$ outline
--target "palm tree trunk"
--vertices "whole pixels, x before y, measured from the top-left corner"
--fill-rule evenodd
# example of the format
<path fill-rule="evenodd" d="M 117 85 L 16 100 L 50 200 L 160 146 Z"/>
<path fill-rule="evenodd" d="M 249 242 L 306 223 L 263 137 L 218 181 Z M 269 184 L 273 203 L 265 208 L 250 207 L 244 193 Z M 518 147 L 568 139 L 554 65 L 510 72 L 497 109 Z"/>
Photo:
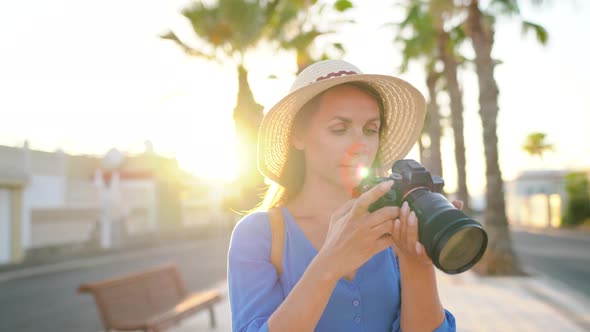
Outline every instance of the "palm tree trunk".
<path fill-rule="evenodd" d="M 498 98 L 499 90 L 494 77 L 494 65 L 491 55 L 493 43 L 493 25 L 487 21 L 480 10 L 478 0 L 470 0 L 467 23 L 468 27 L 467 32 L 472 41 L 475 53 L 475 61 L 479 84 L 479 93 L 480 113 L 483 129 L 484 150 L 486 158 L 486 206 L 484 216 L 484 226 L 488 235 L 488 247 L 482 260 L 474 267 L 475 271 L 485 275 L 503 275 L 522 274 L 519 262 L 513 251 L 505 208 L 505 202 L 502 177 L 498 161 L 497 130 Z"/>
<path fill-rule="evenodd" d="M 457 71 L 458 65 L 448 43 L 449 35 L 441 28 L 438 33 L 438 43 L 439 55 L 444 65 L 443 74 L 445 78 L 450 99 L 451 119 L 451 124 L 453 129 L 454 137 L 455 156 L 457 171 L 457 198 L 463 201 L 464 210 L 468 213 L 470 209 L 468 188 L 466 182 L 466 163 L 465 152 L 463 114 L 462 92 L 459 87 L 457 76 Z"/>
<path fill-rule="evenodd" d="M 428 153 L 427 149 L 424 145 L 423 141 L 425 133 L 423 132 L 418 138 L 417 145 L 418 143 L 419 153 L 420 163 L 426 167 L 428 170 L 428 166 L 430 163 L 428 159 Z"/>
<path fill-rule="evenodd" d="M 239 209 L 244 210 L 249 210 L 259 203 L 261 199 L 262 188 L 264 185 L 264 179 L 258 171 L 257 164 L 257 144 L 258 130 L 263 117 L 263 107 L 256 102 L 253 95 L 248 82 L 248 73 L 241 63 L 238 67 L 238 76 L 239 86 L 236 106 L 233 114 L 236 130 L 238 162 L 238 182 L 241 189 L 241 201 Z"/>
<path fill-rule="evenodd" d="M 436 84 L 439 74 L 431 70 L 427 73 L 427 86 L 429 94 L 429 99 L 427 107 L 428 113 L 428 134 L 430 138 L 430 143 L 428 160 L 429 164 L 427 168 L 433 175 L 442 176 L 441 145 L 441 138 L 442 132 L 440 120 L 440 113 L 437 98 Z"/>

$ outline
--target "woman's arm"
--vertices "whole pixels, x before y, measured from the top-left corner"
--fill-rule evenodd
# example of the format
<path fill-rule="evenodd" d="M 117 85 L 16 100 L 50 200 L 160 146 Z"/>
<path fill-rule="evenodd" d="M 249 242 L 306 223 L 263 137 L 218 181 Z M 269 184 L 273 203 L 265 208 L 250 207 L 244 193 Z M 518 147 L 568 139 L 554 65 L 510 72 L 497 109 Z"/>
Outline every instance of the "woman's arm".
<path fill-rule="evenodd" d="M 339 279 L 334 275 L 326 272 L 322 266 L 327 266 L 323 262 L 323 256 L 317 255 L 312 261 L 303 275 L 290 293 L 283 302 L 270 317 L 268 321 L 268 327 L 270 332 L 281 331 L 313 331 L 315 328 L 322 314 Z"/>
<path fill-rule="evenodd" d="M 238 332 L 313 331 L 319 320 L 338 280 L 336 276 L 324 272 L 329 265 L 324 260 L 323 255 L 317 254 L 286 299 L 275 269 L 269 259 L 271 248 L 271 236 L 267 217 L 261 214 L 253 214 L 240 221 L 233 232 L 228 259 L 228 277 L 229 295 L 231 307 L 233 331 Z"/>
<path fill-rule="evenodd" d="M 445 319 L 445 315 L 444 310 L 440 302 L 437 288 L 435 272 L 432 264 L 428 266 L 404 256 L 400 256 L 399 261 L 401 276 L 401 331 L 426 331 L 430 332 L 441 326 Z"/>
<path fill-rule="evenodd" d="M 394 246 L 398 259 L 400 272 L 401 294 L 401 314 L 400 323 L 402 331 L 455 331 L 454 319 L 450 313 L 445 312 L 439 298 L 434 265 L 427 255 L 423 246 L 418 240 L 418 221 L 415 213 L 411 212 L 407 202 L 404 202 L 401 207 L 400 218 L 394 222 L 394 230 L 393 234 Z M 462 208 L 462 202 L 456 201 L 452 203 L 458 208 Z"/>

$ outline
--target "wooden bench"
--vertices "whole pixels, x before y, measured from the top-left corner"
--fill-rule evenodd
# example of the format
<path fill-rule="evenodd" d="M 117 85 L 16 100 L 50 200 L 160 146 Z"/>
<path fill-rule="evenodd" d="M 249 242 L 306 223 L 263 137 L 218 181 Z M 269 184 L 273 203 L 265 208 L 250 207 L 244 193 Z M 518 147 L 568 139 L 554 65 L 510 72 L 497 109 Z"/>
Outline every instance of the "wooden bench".
<path fill-rule="evenodd" d="M 125 331 L 161 331 L 178 323 L 185 318 L 204 309 L 208 309 L 210 314 L 210 324 L 213 329 L 216 325 L 213 305 L 222 299 L 220 292 L 213 290 L 194 293 L 190 294 L 175 265 L 165 265 L 159 267 L 107 280 L 83 284 L 78 287 L 78 293 L 92 293 L 104 327 L 107 332 L 112 330 Z"/>

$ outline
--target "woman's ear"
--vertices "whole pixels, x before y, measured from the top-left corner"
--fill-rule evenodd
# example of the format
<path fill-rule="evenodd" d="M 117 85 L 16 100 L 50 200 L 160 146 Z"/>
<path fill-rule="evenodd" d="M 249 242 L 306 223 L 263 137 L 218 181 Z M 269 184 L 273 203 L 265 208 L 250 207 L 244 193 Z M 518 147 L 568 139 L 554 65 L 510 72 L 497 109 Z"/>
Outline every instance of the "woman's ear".
<path fill-rule="evenodd" d="M 293 133 L 293 134 L 291 137 L 291 143 L 296 150 L 302 151 L 304 148 L 304 141 L 302 136 L 298 133 Z"/>

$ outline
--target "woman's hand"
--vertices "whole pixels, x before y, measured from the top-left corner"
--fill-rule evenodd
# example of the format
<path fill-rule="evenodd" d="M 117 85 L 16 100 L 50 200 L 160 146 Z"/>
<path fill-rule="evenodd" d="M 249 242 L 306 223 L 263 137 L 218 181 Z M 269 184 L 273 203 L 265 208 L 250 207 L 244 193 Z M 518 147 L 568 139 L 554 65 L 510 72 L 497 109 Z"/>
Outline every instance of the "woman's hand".
<path fill-rule="evenodd" d="M 386 181 L 372 188 L 357 198 L 349 201 L 333 213 L 331 219 L 326 239 L 318 255 L 325 260 L 321 263 L 332 273 L 333 277 L 339 279 L 356 270 L 374 255 L 392 245 L 393 221 L 399 217 L 399 207 L 386 206 L 372 213 L 367 212 L 369 205 L 378 199 L 391 189 L 393 181 Z"/>
<path fill-rule="evenodd" d="M 392 237 L 394 242 L 393 247 L 398 256 L 402 256 L 405 258 L 412 258 L 426 265 L 432 264 L 432 260 L 428 256 L 424 247 L 419 241 L 418 236 L 418 221 L 415 212 L 410 210 L 408 203 L 404 202 L 401 207 L 399 218 L 395 219 Z M 458 209 L 462 209 L 463 205 L 463 201 L 453 201 L 452 204 Z"/>

